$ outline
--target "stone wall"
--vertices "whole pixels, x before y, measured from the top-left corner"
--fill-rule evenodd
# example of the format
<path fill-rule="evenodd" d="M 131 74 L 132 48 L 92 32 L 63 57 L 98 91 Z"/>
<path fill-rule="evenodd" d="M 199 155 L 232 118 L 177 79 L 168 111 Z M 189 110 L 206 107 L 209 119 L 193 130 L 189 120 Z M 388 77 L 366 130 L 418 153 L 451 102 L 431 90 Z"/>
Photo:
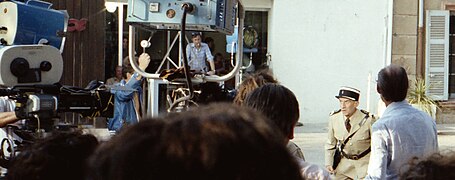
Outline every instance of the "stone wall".
<path fill-rule="evenodd" d="M 392 43 L 392 64 L 396 64 L 404 67 L 409 75 L 409 79 L 415 79 L 416 73 L 416 53 L 417 45 L 418 11 L 418 0 L 401 0 L 399 1 L 394 1 L 394 5 L 393 12 L 394 15 L 393 20 L 393 27 L 392 34 L 393 32 Z"/>

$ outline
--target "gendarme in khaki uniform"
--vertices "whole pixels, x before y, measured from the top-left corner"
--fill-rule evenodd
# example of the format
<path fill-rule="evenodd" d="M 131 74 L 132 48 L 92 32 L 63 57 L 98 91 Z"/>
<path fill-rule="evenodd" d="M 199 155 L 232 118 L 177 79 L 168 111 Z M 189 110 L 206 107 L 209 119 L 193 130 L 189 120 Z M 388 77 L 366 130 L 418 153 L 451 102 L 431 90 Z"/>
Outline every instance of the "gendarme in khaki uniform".
<path fill-rule="evenodd" d="M 366 176 L 370 154 L 369 152 L 371 135 L 371 126 L 376 120 L 374 116 L 365 111 L 357 109 L 360 92 L 353 88 L 341 87 L 339 96 L 335 96 L 340 99 L 340 110 L 332 112 L 329 117 L 328 134 L 328 139 L 325 146 L 325 166 L 332 166 L 333 162 L 333 158 L 337 142 L 346 142 L 343 149 L 342 157 L 340 162 L 335 170 L 335 179 L 362 179 Z M 350 129 L 348 132 L 346 125 L 346 117 L 342 111 L 342 109 L 346 111 L 343 107 L 342 100 L 345 100 L 346 98 L 356 102 L 355 107 L 351 107 L 353 112 L 349 118 Z M 345 141 L 350 135 L 351 137 L 347 142 Z"/>

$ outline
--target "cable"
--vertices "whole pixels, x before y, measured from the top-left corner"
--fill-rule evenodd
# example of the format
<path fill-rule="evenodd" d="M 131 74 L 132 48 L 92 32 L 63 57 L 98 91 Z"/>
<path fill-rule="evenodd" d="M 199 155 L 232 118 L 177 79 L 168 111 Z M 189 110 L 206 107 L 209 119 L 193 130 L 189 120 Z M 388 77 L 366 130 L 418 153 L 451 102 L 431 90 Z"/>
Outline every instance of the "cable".
<path fill-rule="evenodd" d="M 193 88 L 191 79 L 190 74 L 187 57 L 186 51 L 183 51 L 183 58 L 184 70 L 188 87 L 190 92 L 189 97 L 190 95 L 190 99 L 192 99 L 194 95 L 193 92 Z M 188 3 L 185 3 L 182 5 L 183 13 L 181 24 L 181 36 L 183 35 L 184 37 L 186 30 L 186 17 L 188 12 L 193 10 L 193 5 Z M 181 49 L 185 49 L 184 44 L 184 38 L 180 38 Z"/>
<path fill-rule="evenodd" d="M 168 110 L 169 111 L 171 111 L 175 106 L 181 102 L 189 100 L 192 100 L 194 96 L 194 91 L 191 79 L 188 63 L 186 51 L 183 51 L 183 61 L 185 77 L 189 91 L 189 95 L 178 99 L 172 104 Z M 194 10 L 194 6 L 192 4 L 188 3 L 183 3 L 182 5 L 183 13 L 181 21 L 181 34 L 179 35 L 183 36 L 185 35 L 186 27 L 186 19 L 187 13 L 192 11 Z M 186 49 L 184 46 L 184 38 L 180 38 L 181 49 Z"/>
<path fill-rule="evenodd" d="M 7 162 L 12 158 L 14 157 L 16 152 L 15 151 L 14 145 L 10 139 L 8 138 L 4 138 L 1 142 L 0 158 L 4 161 Z M 9 149 L 10 147 L 10 153 L 9 151 L 10 156 L 9 159 L 7 157 L 5 151 L 8 151 L 8 147 Z M 7 147 L 7 148 L 4 148 L 6 143 Z"/>

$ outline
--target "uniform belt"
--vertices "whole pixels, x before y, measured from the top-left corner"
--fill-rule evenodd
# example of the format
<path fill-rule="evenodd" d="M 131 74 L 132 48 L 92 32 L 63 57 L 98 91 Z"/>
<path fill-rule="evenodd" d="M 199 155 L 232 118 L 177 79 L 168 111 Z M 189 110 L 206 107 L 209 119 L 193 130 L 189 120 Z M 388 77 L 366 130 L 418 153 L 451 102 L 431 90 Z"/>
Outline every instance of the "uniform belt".
<path fill-rule="evenodd" d="M 346 159 L 357 160 L 365 156 L 371 151 L 371 147 L 368 148 L 368 149 L 357 155 L 351 155 L 347 154 L 343 151 L 341 151 L 342 156 L 348 158 Z"/>
<path fill-rule="evenodd" d="M 359 129 L 357 129 L 357 130 L 347 137 L 340 145 L 340 151 L 342 156 L 348 158 L 348 159 L 357 160 L 363 157 L 368 154 L 371 150 L 371 146 L 367 149 L 361 153 L 357 155 L 349 155 L 344 152 L 344 147 L 351 138 L 352 137 L 356 134 Z M 366 115 L 363 119 L 359 124 L 360 127 L 365 123 L 369 116 L 369 114 L 366 114 Z"/>

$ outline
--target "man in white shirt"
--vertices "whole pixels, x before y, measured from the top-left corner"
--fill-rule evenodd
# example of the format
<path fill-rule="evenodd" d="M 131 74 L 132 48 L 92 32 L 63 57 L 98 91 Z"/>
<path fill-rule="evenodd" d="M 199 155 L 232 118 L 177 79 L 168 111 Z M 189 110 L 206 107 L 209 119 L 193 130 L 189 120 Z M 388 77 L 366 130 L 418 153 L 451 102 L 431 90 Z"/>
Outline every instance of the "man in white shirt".
<path fill-rule="evenodd" d="M 437 131 L 435 121 L 427 114 L 410 106 L 405 99 L 407 94 L 408 86 L 408 79 L 405 69 L 399 66 L 391 65 L 384 68 L 378 73 L 377 90 L 385 104 L 386 108 L 381 118 L 373 124 L 372 130 L 371 147 L 371 152 L 368 170 L 368 174 L 365 179 L 398 179 L 401 172 L 407 172 L 406 165 L 412 157 L 422 157 L 438 151 Z"/>

